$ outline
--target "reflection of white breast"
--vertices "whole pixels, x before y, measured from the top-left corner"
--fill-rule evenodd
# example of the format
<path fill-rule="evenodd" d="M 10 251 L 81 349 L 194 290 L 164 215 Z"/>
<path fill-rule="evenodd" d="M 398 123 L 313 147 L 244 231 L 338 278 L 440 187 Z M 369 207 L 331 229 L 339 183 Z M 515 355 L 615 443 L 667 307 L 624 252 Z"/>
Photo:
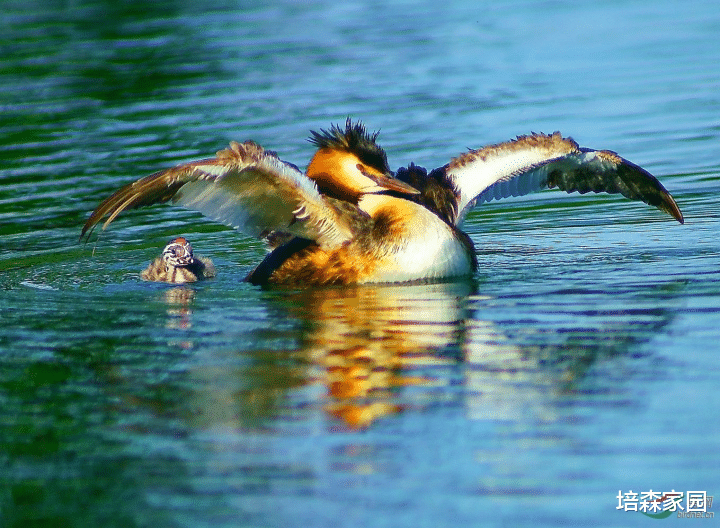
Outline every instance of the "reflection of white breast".
<path fill-rule="evenodd" d="M 371 281 L 396 282 L 440 278 L 467 275 L 472 274 L 473 258 L 468 249 L 455 234 L 452 228 L 427 209 L 413 202 L 398 198 L 380 195 L 366 195 L 359 201 L 359 206 L 373 217 L 383 213 L 397 219 L 387 240 L 378 241 L 378 250 L 383 253 L 379 259 L 380 263 Z"/>

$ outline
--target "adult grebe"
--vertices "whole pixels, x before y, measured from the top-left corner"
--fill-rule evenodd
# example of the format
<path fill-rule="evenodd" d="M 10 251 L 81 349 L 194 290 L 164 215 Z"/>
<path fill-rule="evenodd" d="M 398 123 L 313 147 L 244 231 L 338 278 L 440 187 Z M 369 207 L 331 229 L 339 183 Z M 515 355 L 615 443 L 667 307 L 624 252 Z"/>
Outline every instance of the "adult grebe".
<path fill-rule="evenodd" d="M 573 140 L 556 134 L 533 134 L 465 153 L 429 173 L 413 164 L 391 173 L 384 150 L 376 143 L 378 133 L 368 134 L 362 124 L 348 119 L 344 129 L 334 124 L 329 130 L 313 131 L 310 139 L 318 148 L 305 173 L 250 140 L 244 143 L 231 142 L 229 149 L 219 151 L 215 158 L 182 164 L 154 174 L 123 187 L 99 205 L 82 228 L 81 239 L 107 216 L 103 229 L 124 210 L 169 201 L 200 212 L 255 237 L 268 240 L 273 249 L 246 279 L 255 284 L 316 285 L 427 280 L 469 275 L 478 268 L 474 247 L 469 237 L 459 228 L 471 207 L 490 200 L 523 195 L 549 187 L 566 191 L 619 193 L 632 200 L 639 200 L 666 212 L 682 223 L 683 217 L 673 198 L 653 175 L 611 151 L 582 148 Z"/>

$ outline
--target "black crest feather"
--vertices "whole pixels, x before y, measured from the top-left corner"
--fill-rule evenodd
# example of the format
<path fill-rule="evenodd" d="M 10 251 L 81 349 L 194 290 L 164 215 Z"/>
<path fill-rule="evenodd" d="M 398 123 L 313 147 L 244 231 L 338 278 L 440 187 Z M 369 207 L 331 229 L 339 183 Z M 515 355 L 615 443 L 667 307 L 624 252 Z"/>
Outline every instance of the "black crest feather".
<path fill-rule="evenodd" d="M 382 172 L 390 173 L 386 153 L 376 142 L 379 133 L 375 132 L 371 134 L 367 132 L 364 125 L 359 121 L 354 123 L 348 117 L 343 130 L 338 124 L 333 124 L 329 130 L 312 131 L 309 141 L 319 148 L 325 148 L 343 150 L 353 153 L 364 163 Z"/>

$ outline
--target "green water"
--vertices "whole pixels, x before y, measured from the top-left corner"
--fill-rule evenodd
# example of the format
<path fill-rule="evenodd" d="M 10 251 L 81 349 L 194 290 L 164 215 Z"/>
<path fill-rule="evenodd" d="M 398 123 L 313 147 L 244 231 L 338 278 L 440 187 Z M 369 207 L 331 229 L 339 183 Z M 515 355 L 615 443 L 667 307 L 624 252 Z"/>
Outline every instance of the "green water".
<path fill-rule="evenodd" d="M 623 526 L 662 522 L 616 508 L 618 491 L 719 490 L 720 288 L 717 193 L 720 189 L 720 12 L 714 2 L 671 1 L 458 3 L 226 2 L 8 2 L 3 5 L 0 77 L 0 526 L 253 526 Z M 78 243 L 80 228 L 97 203 L 121 185 L 172 164 L 213 154 L 232 140 L 253 139 L 302 167 L 313 153 L 307 134 L 351 115 L 378 130 L 393 169 L 412 161 L 434 169 L 462 151 L 530 132 L 562 130 L 584 146 L 613 149 L 660 177 L 686 215 L 683 227 L 652 208 L 607 196 L 567 196 L 555 191 L 484 205 L 471 214 L 465 226 L 476 244 L 480 269 L 471 280 L 444 284 L 285 291 L 260 290 L 239 280 L 264 256 L 263 245 L 188 211 L 163 205 L 130 213 L 86 244 Z M 174 235 L 187 235 L 198 253 L 212 258 L 220 272 L 215 280 L 180 288 L 141 282 L 138 273 Z"/>

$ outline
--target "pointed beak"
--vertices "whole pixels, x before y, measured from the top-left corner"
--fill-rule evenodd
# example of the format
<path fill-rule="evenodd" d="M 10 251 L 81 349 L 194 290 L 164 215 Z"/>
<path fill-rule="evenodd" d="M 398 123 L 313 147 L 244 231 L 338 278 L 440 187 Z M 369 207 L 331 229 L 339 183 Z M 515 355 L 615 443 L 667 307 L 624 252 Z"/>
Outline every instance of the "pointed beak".
<path fill-rule="evenodd" d="M 363 193 L 378 193 L 384 191 L 393 191 L 405 194 L 421 194 L 418 190 L 411 186 L 389 175 L 366 174 L 367 177 L 372 180 L 376 184 L 363 188 Z"/>

